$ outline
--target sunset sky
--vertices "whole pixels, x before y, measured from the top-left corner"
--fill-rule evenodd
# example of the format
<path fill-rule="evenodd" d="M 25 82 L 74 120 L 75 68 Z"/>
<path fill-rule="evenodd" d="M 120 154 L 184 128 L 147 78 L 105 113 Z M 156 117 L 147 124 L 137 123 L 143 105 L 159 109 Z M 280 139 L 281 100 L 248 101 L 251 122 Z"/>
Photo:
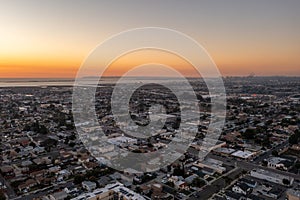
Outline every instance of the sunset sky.
<path fill-rule="evenodd" d="M 82 0 L 55 0 L 51 1 L 31 0 L 0 0 L 0 78 L 28 77 L 60 77 L 73 78 L 84 59 L 88 56 L 89 52 L 111 35 L 133 28 L 152 26 L 174 29 L 184 33 L 192 37 L 206 49 L 213 59 L 223 76 L 246 75 L 253 73 L 260 75 L 279 75 L 300 76 L 300 4 L 299 0 L 210 0 L 205 1 L 195 0 L 121 0 L 117 1 L 111 0 L 100 0 L 96 1 Z M 120 75 L 133 66 L 154 60 L 168 64 L 188 75 L 193 75 L 190 65 L 176 57 L 163 52 L 158 56 L 157 52 L 146 51 L 131 54 L 114 62 L 111 70 L 107 75 Z"/>

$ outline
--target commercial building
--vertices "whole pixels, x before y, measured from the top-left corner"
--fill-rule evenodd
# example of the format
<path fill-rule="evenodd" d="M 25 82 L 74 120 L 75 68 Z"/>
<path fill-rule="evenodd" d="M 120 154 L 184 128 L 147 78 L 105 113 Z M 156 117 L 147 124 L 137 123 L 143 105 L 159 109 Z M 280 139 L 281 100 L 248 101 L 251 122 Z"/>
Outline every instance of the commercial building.
<path fill-rule="evenodd" d="M 77 197 L 72 199 L 73 200 L 108 200 L 113 199 L 132 200 L 145 200 L 145 198 L 144 197 L 125 187 L 124 186 L 123 184 L 119 183 L 113 183 L 115 184 L 110 184 L 103 188 L 94 190 L 93 192 L 85 193 Z"/>
<path fill-rule="evenodd" d="M 208 158 L 202 161 L 197 161 L 197 162 L 193 164 L 195 166 L 203 169 L 206 168 L 211 169 L 220 174 L 224 173 L 226 170 L 226 168 L 222 166 L 223 164 L 223 162 L 215 159 Z"/>
<path fill-rule="evenodd" d="M 256 178 L 264 180 L 275 183 L 283 185 L 287 185 L 289 186 L 293 184 L 294 178 L 292 177 L 287 176 L 271 172 L 266 170 L 259 169 L 255 169 L 250 172 L 250 174 L 251 176 Z"/>
<path fill-rule="evenodd" d="M 248 160 L 254 157 L 255 155 L 255 153 L 248 151 L 239 151 L 241 150 L 237 151 L 231 154 L 232 156 L 240 159 L 247 160 Z"/>
<path fill-rule="evenodd" d="M 280 169 L 287 170 L 291 168 L 293 166 L 294 162 L 290 160 L 285 158 L 276 157 L 272 157 L 267 159 L 266 158 L 267 165 L 268 167 L 276 169 Z"/>

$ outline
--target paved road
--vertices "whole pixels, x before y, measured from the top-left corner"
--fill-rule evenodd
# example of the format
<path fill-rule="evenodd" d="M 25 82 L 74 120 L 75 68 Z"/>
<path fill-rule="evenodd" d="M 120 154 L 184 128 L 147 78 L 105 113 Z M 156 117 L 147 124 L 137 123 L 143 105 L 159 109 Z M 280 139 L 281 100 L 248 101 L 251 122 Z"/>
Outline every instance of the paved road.
<path fill-rule="evenodd" d="M 256 163 L 239 160 L 236 160 L 237 166 L 245 170 L 250 171 L 256 168 L 267 170 L 278 174 L 289 176 L 293 177 L 297 179 L 300 179 L 300 175 L 298 174 L 291 173 L 286 171 L 283 171 L 262 166 Z M 234 162 L 232 159 L 228 158 L 224 158 L 219 156 L 213 155 L 210 154 L 208 157 L 216 159 L 224 162 L 225 164 L 229 160 L 231 163 Z"/>
<path fill-rule="evenodd" d="M 228 185 L 225 180 L 223 176 L 214 181 L 211 185 L 207 185 L 202 188 L 199 192 L 196 192 L 197 196 L 192 196 L 188 199 L 191 200 L 208 199 L 212 196 L 220 191 Z M 236 169 L 231 171 L 227 176 L 232 177 L 236 177 L 237 175 L 242 173 L 242 169 L 238 168 Z"/>

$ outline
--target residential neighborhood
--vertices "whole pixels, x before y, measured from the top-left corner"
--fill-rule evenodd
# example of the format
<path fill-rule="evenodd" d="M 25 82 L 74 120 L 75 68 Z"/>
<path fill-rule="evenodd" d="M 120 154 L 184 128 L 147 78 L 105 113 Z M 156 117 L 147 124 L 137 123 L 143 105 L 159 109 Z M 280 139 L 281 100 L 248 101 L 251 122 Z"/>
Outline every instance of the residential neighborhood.
<path fill-rule="evenodd" d="M 160 169 L 142 173 L 135 170 L 136 166 L 132 162 L 132 167 L 121 171 L 112 168 L 106 163 L 124 156 L 115 151 L 117 147 L 136 154 L 154 152 L 167 147 L 177 134 L 180 121 L 180 109 L 176 98 L 167 91 L 154 85 L 143 88 L 133 96 L 130 106 L 136 125 L 122 124 L 129 129 L 149 121 L 149 108 L 154 102 L 163 105 L 167 113 L 158 115 L 166 120 L 162 130 L 145 139 L 137 138 L 124 134 L 116 125 L 110 109 L 110 96 L 114 85 L 108 84 L 100 84 L 96 94 L 97 102 L 95 107 L 98 115 L 99 125 L 90 127 L 83 131 L 95 134 L 88 138 L 77 134 L 72 113 L 72 86 L 0 87 L 0 132 L 1 136 L 0 177 L 0 185 L 1 199 L 32 199 L 53 200 L 72 199 L 76 200 L 91 199 L 125 199 L 130 200 L 157 199 L 243 199 L 247 200 L 266 199 L 300 199 L 300 194 L 300 113 L 300 78 L 284 77 L 224 77 L 224 82 L 227 93 L 227 114 L 224 128 L 218 140 L 205 140 L 210 118 L 210 105 L 208 92 L 203 81 L 190 79 L 199 99 L 200 120 L 195 138 L 186 152 L 173 151 L 172 156 L 181 155 L 175 162 Z M 103 146 L 101 138 L 96 134 L 100 127 L 108 139 Z M 85 140 L 92 139 L 95 145 L 85 146 Z M 199 156 L 199 152 L 208 152 L 204 159 Z M 150 170 L 146 162 L 140 169 Z M 194 118 L 188 123 L 198 123 Z M 186 133 L 193 130 L 183 129 Z M 155 162 L 155 158 L 147 162 Z M 151 93 L 152 97 L 146 96 Z"/>

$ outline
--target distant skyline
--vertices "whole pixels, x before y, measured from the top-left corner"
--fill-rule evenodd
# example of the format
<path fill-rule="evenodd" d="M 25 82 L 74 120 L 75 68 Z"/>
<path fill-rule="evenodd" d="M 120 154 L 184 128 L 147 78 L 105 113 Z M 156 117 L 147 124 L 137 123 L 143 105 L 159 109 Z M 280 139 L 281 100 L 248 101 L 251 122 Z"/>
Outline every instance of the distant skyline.
<path fill-rule="evenodd" d="M 223 76 L 246 76 L 253 73 L 259 76 L 271 76 L 275 75 L 294 76 L 300 76 L 300 0 L 254 0 L 250 1 L 228 0 L 201 1 L 197 0 L 186 1 L 174 0 L 155 1 L 141 0 L 98 1 L 94 0 L 81 1 L 77 0 L 47 1 L 29 0 L 25 1 L 19 0 L 12 1 L 6 0 L 0 0 L 1 5 L 0 10 L 0 78 L 74 78 L 79 67 L 89 53 L 100 43 L 112 35 L 133 28 L 154 26 L 175 29 L 192 37 L 206 49 L 218 67 Z M 158 55 L 157 52 L 144 51 L 144 52 L 130 54 L 118 60 L 111 65 L 112 70 L 106 72 L 106 76 L 118 76 L 135 65 L 154 60 L 158 62 L 163 61 L 177 69 L 187 76 L 193 76 L 193 71 L 188 63 L 169 54 L 163 53 Z"/>

